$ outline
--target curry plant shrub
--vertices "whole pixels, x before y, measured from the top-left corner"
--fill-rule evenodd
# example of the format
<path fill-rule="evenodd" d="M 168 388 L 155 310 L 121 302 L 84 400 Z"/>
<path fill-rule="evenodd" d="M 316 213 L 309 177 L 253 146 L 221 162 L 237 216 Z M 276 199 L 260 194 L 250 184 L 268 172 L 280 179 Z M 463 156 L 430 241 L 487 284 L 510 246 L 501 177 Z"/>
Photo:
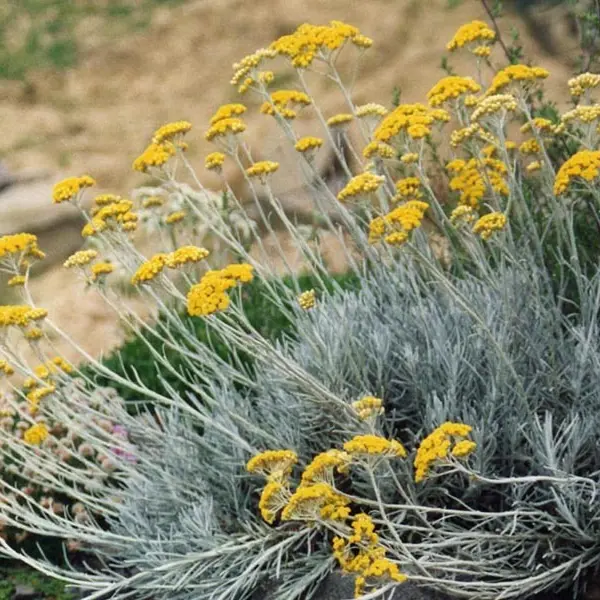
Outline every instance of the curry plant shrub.
<path fill-rule="evenodd" d="M 245 103 L 226 104 L 215 111 L 204 137 L 216 145 L 204 166 L 222 174 L 226 162 L 239 170 L 247 185 L 247 198 L 236 196 L 223 176 L 223 195 L 205 191 L 185 152 L 193 124 L 184 120 L 160 126 L 132 167 L 159 180 L 160 185 L 135 191 L 133 200 L 109 194 L 94 197 L 90 211 L 82 200 L 96 182 L 87 174 L 57 183 L 53 203 L 74 203 L 88 219 L 82 233 L 90 245 L 69 258 L 64 267 L 78 270 L 144 343 L 160 384 L 149 383 L 137 369 L 116 369 L 87 355 L 75 340 L 69 340 L 28 290 L 29 264 L 43 255 L 32 235 L 18 234 L 0 239 L 0 256 L 14 286 L 22 290 L 22 304 L 0 307 L 3 369 L 15 394 L 7 402 L 27 402 L 22 437 L 3 429 L 2 454 L 31 480 L 87 510 L 81 518 L 72 509 L 52 510 L 6 480 L 3 489 L 5 524 L 32 534 L 65 538 L 100 557 L 103 567 L 83 572 L 34 558 L 0 541 L 2 552 L 90 591 L 87 598 L 245 599 L 271 586 L 280 600 L 310 597 L 326 574 L 337 568 L 354 577 L 356 598 L 380 598 L 407 580 L 465 598 L 513 598 L 571 585 L 600 560 L 600 453 L 598 449 L 600 354 L 598 327 L 600 280 L 593 249 L 582 246 L 577 227 L 600 206 L 596 183 L 600 175 L 598 75 L 583 72 L 566 83 L 575 105 L 552 119 L 538 115 L 533 102 L 549 72 L 540 66 L 496 64 L 495 31 L 479 20 L 463 25 L 448 44 L 449 52 L 471 53 L 475 77 L 448 75 L 432 86 L 424 104 L 354 104 L 351 84 L 360 74 L 337 67 L 345 62 L 355 64 L 373 43 L 355 27 L 336 21 L 324 26 L 305 25 L 237 62 L 231 82 L 240 94 L 259 98 L 260 110 L 285 137 L 306 179 L 316 218 L 309 229 L 292 220 L 270 185 L 281 165 L 273 159 L 256 160 L 246 140 Z M 13 343 L 25 340 L 46 360 L 49 333 L 71 342 L 87 361 L 87 368 L 47 375 L 24 364 Z M 121 401 L 110 403 L 110 428 L 100 407 L 82 401 L 71 389 L 93 389 L 99 376 L 154 407 L 130 412 Z M 254 284 L 295 333 L 271 339 L 250 316 L 245 293 Z M 65 449 L 81 455 L 81 443 L 103 458 L 74 468 L 57 460 L 50 420 L 68 425 L 75 441 Z M 125 273 L 138 293 L 155 305 L 162 318 L 149 322 L 126 310 L 111 279 Z M 325 236 L 336 239 L 358 287 L 346 290 L 328 274 L 323 248 Z M 327 145 L 334 149 L 345 178 L 337 194 L 320 177 L 313 157 Z M 324 115 L 311 91 L 320 76 L 338 86 L 343 110 Z M 271 217 L 277 217 L 314 283 L 306 290 L 290 265 Z M 133 244 L 136 231 L 151 225 L 164 246 L 158 254 L 143 257 Z M 273 278 L 269 252 L 255 219 L 273 240 L 290 279 Z M 294 127 L 299 110 L 313 111 L 315 135 L 299 138 Z M 275 89 L 276 71 L 287 68 L 294 76 L 293 88 Z M 32 378 L 27 397 L 11 376 L 17 369 Z M 177 182 L 182 169 L 197 187 Z M 188 318 L 202 320 L 201 338 Z"/>

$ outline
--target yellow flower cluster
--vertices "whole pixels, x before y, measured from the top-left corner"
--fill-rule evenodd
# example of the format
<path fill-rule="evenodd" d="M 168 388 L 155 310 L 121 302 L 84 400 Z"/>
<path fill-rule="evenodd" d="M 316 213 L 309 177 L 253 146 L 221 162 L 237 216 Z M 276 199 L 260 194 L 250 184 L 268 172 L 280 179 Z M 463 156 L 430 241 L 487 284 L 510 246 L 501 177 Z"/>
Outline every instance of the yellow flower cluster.
<path fill-rule="evenodd" d="M 476 214 L 474 210 L 470 205 L 462 204 L 453 209 L 450 215 L 450 221 L 453 225 L 466 224 L 474 222 L 477 218 Z"/>
<path fill-rule="evenodd" d="M 111 193 L 102 194 L 98 195 L 94 198 L 94 203 L 96 207 L 100 207 L 116 203 L 121 201 L 123 199 L 119 196 Z"/>
<path fill-rule="evenodd" d="M 246 130 L 246 125 L 240 118 L 226 118 L 220 120 L 210 127 L 205 134 L 205 138 L 207 141 L 211 141 L 216 138 L 239 134 Z"/>
<path fill-rule="evenodd" d="M 587 72 L 573 78 L 568 81 L 568 85 L 571 95 L 575 97 L 581 97 L 587 90 L 595 88 L 600 85 L 600 74 L 594 74 Z"/>
<path fill-rule="evenodd" d="M 504 89 L 514 82 L 523 83 L 534 83 L 541 79 L 545 79 L 549 76 L 549 72 L 545 69 L 540 67 L 532 67 L 522 64 L 510 65 L 497 72 L 492 81 L 490 86 L 486 92 L 486 95 L 493 95 Z"/>
<path fill-rule="evenodd" d="M 449 115 L 444 109 L 431 109 L 420 103 L 413 104 L 402 104 L 384 118 L 375 130 L 373 134 L 374 139 L 381 142 L 390 143 L 398 135 L 404 132 L 412 139 L 420 139 L 425 137 L 431 133 L 431 127 L 436 121 L 445 122 L 451 120 Z"/>
<path fill-rule="evenodd" d="M 26 276 L 22 275 L 16 275 L 12 277 L 7 281 L 7 285 L 10 287 L 24 286 L 27 280 Z"/>
<path fill-rule="evenodd" d="M 400 158 L 401 162 L 408 165 L 409 164 L 413 164 L 418 162 L 419 160 L 419 154 L 415 152 L 404 153 Z"/>
<path fill-rule="evenodd" d="M 243 104 L 239 103 L 231 103 L 220 106 L 210 119 L 210 126 L 214 125 L 220 121 L 227 119 L 236 118 L 243 114 L 247 111 L 247 107 Z"/>
<path fill-rule="evenodd" d="M 344 443 L 344 450 L 350 455 L 369 455 L 373 456 L 378 455 L 382 455 L 400 457 L 406 457 L 407 453 L 401 443 L 395 440 L 389 440 L 379 436 L 373 435 L 357 435 L 351 440 Z"/>
<path fill-rule="evenodd" d="M 161 273 L 164 267 L 177 268 L 187 264 L 199 262 L 209 256 L 210 252 L 206 248 L 189 245 L 183 246 L 170 253 L 160 253 L 153 256 L 142 264 L 136 271 L 132 277 L 131 282 L 134 285 L 151 281 Z"/>
<path fill-rule="evenodd" d="M 436 107 L 442 105 L 450 100 L 454 100 L 466 94 L 473 94 L 481 91 L 481 86 L 475 82 L 472 78 L 468 77 L 452 76 L 448 76 L 441 79 L 427 94 L 427 98 L 429 102 L 430 106 Z"/>
<path fill-rule="evenodd" d="M 323 519 L 337 521 L 342 521 L 349 517 L 350 511 L 348 507 L 350 500 L 344 496 L 334 491 L 330 485 L 325 483 L 317 483 L 304 486 L 299 486 L 290 498 L 281 515 L 281 521 L 297 520 L 302 521 L 317 521 Z"/>
<path fill-rule="evenodd" d="M 263 520 L 269 524 L 273 523 L 277 517 L 278 513 L 287 505 L 291 496 L 288 485 L 279 481 L 268 481 L 262 491 L 259 502 L 259 509 Z"/>
<path fill-rule="evenodd" d="M 543 133 L 551 134 L 556 133 L 556 126 L 553 122 L 548 119 L 541 117 L 535 117 L 530 121 L 524 124 L 519 130 L 523 133 L 527 133 L 534 130 L 538 132 Z"/>
<path fill-rule="evenodd" d="M 265 160 L 256 162 L 246 169 L 246 174 L 251 178 L 255 177 L 263 180 L 269 175 L 275 172 L 279 169 L 279 163 L 272 161 Z"/>
<path fill-rule="evenodd" d="M 164 199 L 159 196 L 151 196 L 146 198 L 142 202 L 142 207 L 147 209 L 148 208 L 159 207 L 164 205 Z"/>
<path fill-rule="evenodd" d="M 175 155 L 176 151 L 176 148 L 174 144 L 170 142 L 158 143 L 153 142 L 149 144 L 141 155 L 135 159 L 132 166 L 133 170 L 146 173 L 150 168 L 159 168 L 165 165 L 171 157 Z"/>
<path fill-rule="evenodd" d="M 395 183 L 398 198 L 403 199 L 411 197 L 417 199 L 423 196 L 420 180 L 416 177 L 407 177 L 399 180 Z"/>
<path fill-rule="evenodd" d="M 312 289 L 301 293 L 298 297 L 298 302 L 300 306 L 303 310 L 308 310 L 312 308 L 316 305 L 316 298 L 315 291 L 316 290 Z"/>
<path fill-rule="evenodd" d="M 165 217 L 164 222 L 168 225 L 172 225 L 181 222 L 186 216 L 186 211 L 175 211 L 170 213 Z"/>
<path fill-rule="evenodd" d="M 473 429 L 468 425 L 461 423 L 446 422 L 437 428 L 422 441 L 417 451 L 414 462 L 415 472 L 415 481 L 420 482 L 426 477 L 432 467 L 440 461 L 445 461 L 448 457 L 448 452 L 455 452 L 451 449 L 454 443 L 454 447 L 457 452 L 454 456 L 460 457 L 464 457 L 471 453 L 476 447 L 475 443 L 465 439 Z M 468 445 L 463 444 L 457 445 L 464 441 L 468 441 Z"/>
<path fill-rule="evenodd" d="M 208 170 L 219 170 L 221 169 L 226 157 L 224 153 L 218 152 L 214 152 L 207 155 L 205 161 L 205 168 Z"/>
<path fill-rule="evenodd" d="M 109 262 L 101 262 L 94 264 L 91 268 L 91 281 L 96 281 L 102 277 L 102 276 L 107 275 L 113 272 L 115 267 Z"/>
<path fill-rule="evenodd" d="M 273 115 L 277 114 L 286 119 L 293 119 L 298 115 L 294 108 L 297 106 L 307 106 L 311 104 L 311 99 L 306 93 L 295 90 L 276 90 L 270 96 L 270 101 L 264 102 L 260 109 L 263 114 Z"/>
<path fill-rule="evenodd" d="M 542 166 L 541 162 L 536 160 L 532 162 L 527 165 L 526 170 L 531 173 L 541 170 Z"/>
<path fill-rule="evenodd" d="M 95 180 L 91 177 L 87 175 L 76 177 L 71 177 L 63 180 L 54 185 L 52 197 L 54 203 L 59 203 L 68 201 L 78 196 L 81 191 L 86 188 L 95 185 Z"/>
<path fill-rule="evenodd" d="M 318 26 L 307 24 L 300 25 L 295 32 L 281 37 L 271 44 L 270 49 L 281 55 L 288 57 L 295 68 L 307 68 L 319 55 L 323 55 L 336 50 L 342 46 L 349 40 L 359 47 L 367 48 L 373 43 L 370 39 L 361 35 L 357 28 L 339 21 L 331 21 L 329 26 Z"/>
<path fill-rule="evenodd" d="M 569 158 L 560 168 L 556 175 L 554 186 L 554 192 L 557 196 L 565 193 L 574 179 L 581 179 L 590 182 L 597 178 L 599 174 L 600 164 L 600 151 L 582 150 Z"/>
<path fill-rule="evenodd" d="M 263 61 L 277 57 L 277 52 L 272 49 L 261 48 L 255 52 L 246 56 L 240 61 L 233 64 L 234 74 L 230 83 L 238 86 L 239 93 L 245 93 L 256 80 L 257 75 L 256 71 Z"/>
<path fill-rule="evenodd" d="M 13 374 L 14 374 L 14 369 L 6 360 L 2 359 L 0 359 L 0 370 L 4 375 L 9 376 Z"/>
<path fill-rule="evenodd" d="M 385 550 L 379 543 L 379 537 L 375 532 L 375 528 L 370 516 L 364 513 L 359 513 L 353 517 L 352 526 L 352 532 L 346 539 L 338 536 L 334 537 L 332 542 L 333 554 L 344 572 L 356 574 L 354 594 L 357 599 L 364 595 L 367 582 L 371 583 L 373 579 L 386 581 L 387 580 L 395 581 L 399 583 L 406 581 L 407 577 L 399 572 L 398 566 L 387 559 Z"/>
<path fill-rule="evenodd" d="M 290 450 L 267 450 L 251 458 L 246 465 L 246 470 L 250 473 L 262 475 L 271 481 L 284 481 L 291 473 L 293 466 L 297 463 L 298 459 L 297 454 Z"/>
<path fill-rule="evenodd" d="M 476 122 L 483 118 L 500 113 L 502 115 L 509 111 L 515 111 L 517 108 L 517 101 L 511 94 L 498 94 L 488 96 L 479 101 L 471 116 L 472 120 Z"/>
<path fill-rule="evenodd" d="M 495 39 L 495 32 L 483 21 L 475 20 L 461 26 L 457 31 L 452 39 L 447 45 L 448 51 L 453 51 L 475 43 L 479 46 L 483 43 L 488 42 L 493 42 Z"/>
<path fill-rule="evenodd" d="M 326 483 L 333 486 L 334 476 L 334 472 L 343 473 L 347 473 L 351 460 L 350 455 L 345 452 L 335 449 L 330 449 L 328 451 L 318 454 L 304 470 L 301 479 L 301 486 L 312 485 L 318 483 Z"/>
<path fill-rule="evenodd" d="M 153 135 L 152 140 L 153 144 L 161 144 L 168 141 L 170 142 L 179 137 L 182 136 L 191 130 L 192 126 L 190 122 L 182 120 L 163 125 L 156 130 Z"/>
<path fill-rule="evenodd" d="M 49 433 L 47 426 L 43 423 L 37 423 L 26 430 L 23 435 L 23 438 L 26 443 L 30 445 L 39 445 L 48 437 Z"/>
<path fill-rule="evenodd" d="M 360 419 L 364 421 L 374 418 L 383 414 L 384 412 L 382 399 L 371 396 L 366 396 L 352 403 L 352 407 Z"/>
<path fill-rule="evenodd" d="M 506 164 L 496 159 L 486 158 L 481 161 L 473 158 L 468 160 L 456 159 L 447 164 L 445 169 L 454 174 L 449 185 L 451 190 L 460 192 L 459 204 L 477 207 L 487 191 L 487 180 L 495 192 L 506 197 L 509 191 L 505 178 L 507 171 Z"/>
<path fill-rule="evenodd" d="M 90 223 L 86 224 L 82 231 L 82 235 L 86 237 L 94 235 L 107 229 L 112 229 L 116 226 L 120 226 L 123 231 L 134 231 L 137 225 L 138 215 L 132 211 L 133 205 L 131 201 L 119 198 L 117 201 L 102 206 L 97 210 Z"/>
<path fill-rule="evenodd" d="M 246 283 L 253 279 L 253 267 L 248 264 L 234 264 L 217 271 L 208 271 L 202 278 L 199 283 L 190 288 L 187 298 L 187 308 L 189 316 L 206 316 L 226 309 L 229 305 L 230 300 L 226 292 L 238 283 Z"/>
<path fill-rule="evenodd" d="M 456 130 L 452 131 L 450 138 L 450 145 L 454 148 L 460 146 L 464 142 L 476 136 L 480 136 L 483 131 L 481 127 L 478 123 L 474 123 L 469 126 Z"/>
<path fill-rule="evenodd" d="M 492 212 L 483 216 L 476 221 L 473 227 L 473 233 L 480 235 L 481 239 L 488 240 L 494 233 L 494 232 L 503 230 L 507 221 L 506 217 L 503 213 L 497 212 Z"/>
<path fill-rule="evenodd" d="M 562 123 L 568 123 L 574 121 L 579 121 L 586 124 L 592 123 L 600 118 L 600 105 L 596 104 L 595 105 L 585 106 L 579 106 L 565 113 L 561 118 Z"/>
<path fill-rule="evenodd" d="M 396 152 L 393 147 L 388 144 L 382 142 L 376 141 L 371 141 L 363 150 L 363 155 L 365 158 L 370 159 L 374 157 L 378 157 L 386 159 L 392 159 L 396 156 Z"/>
<path fill-rule="evenodd" d="M 364 172 L 354 176 L 338 194 L 337 197 L 339 201 L 343 202 L 349 199 L 370 194 L 376 192 L 385 181 L 385 177 L 368 172 Z"/>
<path fill-rule="evenodd" d="M 519 152 L 524 155 L 539 154 L 541 150 L 539 143 L 536 138 L 530 138 L 522 143 L 519 147 Z"/>
<path fill-rule="evenodd" d="M 379 104 L 375 103 L 369 103 L 355 107 L 355 113 L 358 118 L 375 117 L 381 118 L 388 114 L 388 110 L 383 106 Z"/>
<path fill-rule="evenodd" d="M 334 115 L 327 120 L 328 127 L 334 128 L 339 127 L 343 127 L 349 124 L 353 119 L 353 115 L 348 113 L 340 113 L 335 115 Z"/>
<path fill-rule="evenodd" d="M 51 378 L 51 376 L 61 372 L 65 374 L 70 374 L 73 372 L 73 368 L 64 358 L 57 356 L 43 364 L 39 365 L 34 369 L 34 373 L 38 379 L 47 380 Z M 35 378 L 30 377 L 24 381 L 23 386 L 26 389 L 31 389 L 37 387 L 38 384 Z M 42 397 L 46 395 L 51 392 L 47 392 L 42 395 Z"/>
<path fill-rule="evenodd" d="M 0 237 L 0 259 L 10 255 L 22 255 L 28 258 L 44 258 L 44 254 L 39 248 L 37 244 L 37 238 L 35 235 L 26 233 L 18 233 Z"/>
<path fill-rule="evenodd" d="M 299 139 L 298 140 L 295 145 L 295 149 L 299 152 L 304 153 L 319 149 L 323 144 L 323 140 L 320 138 L 312 136 L 307 136 Z"/>
<path fill-rule="evenodd" d="M 26 327 L 33 321 L 38 321 L 44 319 L 47 315 L 47 311 L 43 309 L 32 308 L 26 305 L 0 305 L 0 327 L 9 327 L 11 326 Z"/>
<path fill-rule="evenodd" d="M 39 405 L 41 400 L 47 396 L 53 393 L 56 389 L 56 385 L 46 385 L 48 386 L 38 387 L 27 394 L 28 405 L 29 403 L 28 410 L 29 414 L 33 415 L 37 413 L 39 409 Z"/>
<path fill-rule="evenodd" d="M 369 243 L 373 244 L 378 242 L 383 238 L 386 243 L 393 245 L 401 245 L 407 241 L 410 231 L 421 226 L 426 211 L 429 206 L 427 203 L 417 200 L 411 200 L 397 207 L 389 213 L 383 216 L 377 217 L 370 222 L 369 229 Z"/>

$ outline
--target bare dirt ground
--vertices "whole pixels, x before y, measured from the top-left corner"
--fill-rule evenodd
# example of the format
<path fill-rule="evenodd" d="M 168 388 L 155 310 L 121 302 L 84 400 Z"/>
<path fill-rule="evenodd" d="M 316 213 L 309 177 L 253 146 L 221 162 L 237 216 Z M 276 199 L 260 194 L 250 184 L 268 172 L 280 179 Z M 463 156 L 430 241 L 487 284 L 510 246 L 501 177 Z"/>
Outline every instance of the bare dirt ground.
<path fill-rule="evenodd" d="M 204 184 L 216 188 L 220 184 L 203 169 L 203 157 L 213 149 L 202 137 L 211 115 L 221 103 L 241 100 L 229 83 L 232 63 L 304 22 L 325 23 L 334 18 L 355 24 L 376 42 L 367 54 L 355 92 L 357 102 L 375 101 L 389 106 L 395 86 L 402 90 L 402 101 L 423 101 L 427 91 L 443 73 L 439 67 L 446 44 L 460 24 L 475 18 L 486 18 L 480 3 L 469 0 L 450 10 L 446 0 L 256 0 L 249 2 L 238 0 L 192 0 L 176 8 L 156 10 L 147 29 L 118 39 L 105 39 L 98 30 L 98 23 L 92 19 L 79 24 L 77 34 L 84 50 L 77 66 L 65 71 L 40 71 L 29 74 L 28 83 L 0 81 L 0 155 L 11 169 L 45 169 L 57 180 L 66 175 L 88 173 L 94 176 L 102 189 L 126 195 L 131 188 L 146 183 L 145 177 L 131 171 L 132 160 L 142 151 L 153 130 L 165 121 L 188 119 L 196 126 L 189 136 L 189 156 Z M 49 269 L 34 282 L 34 291 L 47 298 L 52 317 L 67 329 L 89 351 L 95 355 L 117 344 L 122 337 L 111 314 L 101 307 L 93 295 L 82 295 L 58 267 Z M 566 99 L 566 82 L 571 70 L 563 61 L 543 53 L 533 40 L 524 35 L 522 40 L 527 57 L 552 71 L 546 89 L 561 102 Z M 276 157 L 279 143 L 269 119 L 255 110 L 248 113 L 249 137 L 253 150 L 264 157 Z M 313 90 L 323 111 L 328 116 L 343 109 L 342 99 L 332 87 L 321 81 Z M 550 20 L 562 41 L 561 56 L 569 56 L 576 52 L 576 41 L 560 35 L 562 24 L 558 13 Z M 472 74 L 475 65 L 469 57 L 452 57 L 450 62 L 459 74 Z M 507 33 L 513 25 L 524 29 L 515 15 L 501 19 L 501 28 Z M 310 116 L 299 123 L 304 131 L 319 130 Z M 244 97 L 243 101 L 255 108 L 254 100 Z M 494 58 L 500 64 L 503 57 L 498 53 Z M 48 211 L 57 210 L 48 200 Z"/>

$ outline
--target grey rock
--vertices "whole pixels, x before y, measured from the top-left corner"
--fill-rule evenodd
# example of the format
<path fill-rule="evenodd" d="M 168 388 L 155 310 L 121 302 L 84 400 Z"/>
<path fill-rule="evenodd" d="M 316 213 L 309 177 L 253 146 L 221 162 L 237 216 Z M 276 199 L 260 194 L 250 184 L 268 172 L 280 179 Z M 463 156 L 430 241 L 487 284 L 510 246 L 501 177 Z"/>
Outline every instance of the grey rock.
<path fill-rule="evenodd" d="M 26 585 L 17 585 L 14 593 L 12 596 L 11 600 L 40 600 L 42 596 L 39 592 L 35 590 L 32 586 Z"/>

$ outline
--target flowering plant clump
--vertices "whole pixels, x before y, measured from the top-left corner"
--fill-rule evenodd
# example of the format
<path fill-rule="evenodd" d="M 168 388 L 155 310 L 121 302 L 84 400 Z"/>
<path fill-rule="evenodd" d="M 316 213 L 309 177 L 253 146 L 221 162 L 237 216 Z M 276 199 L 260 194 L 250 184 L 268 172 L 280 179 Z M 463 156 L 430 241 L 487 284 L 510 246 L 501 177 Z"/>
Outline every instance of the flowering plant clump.
<path fill-rule="evenodd" d="M 86 176 L 58 183 L 52 200 L 73 203 L 85 216 L 84 247 L 67 259 L 63 267 L 78 270 L 146 347 L 161 388 L 152 387 L 135 368 L 117 372 L 87 354 L 59 328 L 29 292 L 29 263 L 43 257 L 34 236 L 25 233 L 0 239 L 0 264 L 13 280 L 20 302 L 0 307 L 0 372 L 10 386 L 0 449 L 15 478 L 6 478 L 1 489 L 5 527 L 36 535 L 57 537 L 97 553 L 104 567 L 88 572 L 25 555 L 0 540 L 0 551 L 90 591 L 90 597 L 179 599 L 260 598 L 265 585 L 281 600 L 308 598 L 334 569 L 354 576 L 356 597 L 377 598 L 407 581 L 470 599 L 515 598 L 569 585 L 600 560 L 600 457 L 597 450 L 600 377 L 598 243 L 586 247 L 580 240 L 600 211 L 596 76 L 584 73 L 565 85 L 580 103 L 566 115 L 538 115 L 536 101 L 548 71 L 521 63 L 495 70 L 488 58 L 497 33 L 480 20 L 462 26 L 447 46 L 451 52 L 469 52 L 477 67 L 487 63 L 494 71 L 443 77 L 421 101 L 388 108 L 375 103 L 355 104 L 338 56 L 361 57 L 374 43 L 352 25 L 334 21 L 326 25 L 304 25 L 235 63 L 231 85 L 259 102 L 221 105 L 207 122 L 205 139 L 215 146 L 203 164 L 222 178 L 220 194 L 205 189 L 185 154 L 192 124 L 181 120 L 158 127 L 132 168 L 152 176 L 155 186 L 136 189 L 130 199 L 111 194 L 97 196 L 88 210 L 83 199 L 94 180 Z M 252 104 L 268 117 L 301 168 L 314 216 L 311 226 L 300 225 L 272 188 L 272 179 L 284 175 L 283 162 L 255 157 L 246 138 L 246 114 Z M 260 282 L 265 308 L 272 304 L 294 327 L 274 340 L 255 327 L 245 300 L 254 282 Z M 118 287 L 109 285 L 116 271 L 125 274 L 135 292 L 157 307 L 162 318 L 148 322 L 125 310 Z M 324 238 L 332 239 L 360 288 L 346 291 L 328 273 Z M 325 143 L 333 150 L 343 179 L 336 193 L 316 168 L 314 156 Z M 311 91 L 313 78 L 324 77 L 340 91 L 338 113 L 324 115 Z M 94 402 L 98 377 L 135 395 L 137 411 L 127 410 L 120 401 Z M 86 364 L 68 366 L 49 352 L 56 337 L 71 343 Z M 156 233 L 163 246 L 150 257 L 139 253 L 134 234 L 143 226 Z M 41 361 L 34 369 L 23 361 L 15 344 L 30 344 Z M 282 61 L 295 76 L 286 89 L 272 89 Z M 225 165 L 241 175 L 246 191 L 235 194 L 225 177 Z M 314 115 L 315 132 L 296 131 L 298 110 Z M 311 279 L 310 290 L 299 286 L 298 264 Z M 201 319 L 207 335 L 201 341 L 189 320 Z M 274 254 L 292 284 L 275 276 Z M 27 377 L 23 389 L 12 382 L 17 372 Z M 285 245 L 290 244 L 301 261 L 293 262 Z M 182 169 L 193 185 L 177 182 Z M 55 499 L 70 499 L 56 510 Z"/>

